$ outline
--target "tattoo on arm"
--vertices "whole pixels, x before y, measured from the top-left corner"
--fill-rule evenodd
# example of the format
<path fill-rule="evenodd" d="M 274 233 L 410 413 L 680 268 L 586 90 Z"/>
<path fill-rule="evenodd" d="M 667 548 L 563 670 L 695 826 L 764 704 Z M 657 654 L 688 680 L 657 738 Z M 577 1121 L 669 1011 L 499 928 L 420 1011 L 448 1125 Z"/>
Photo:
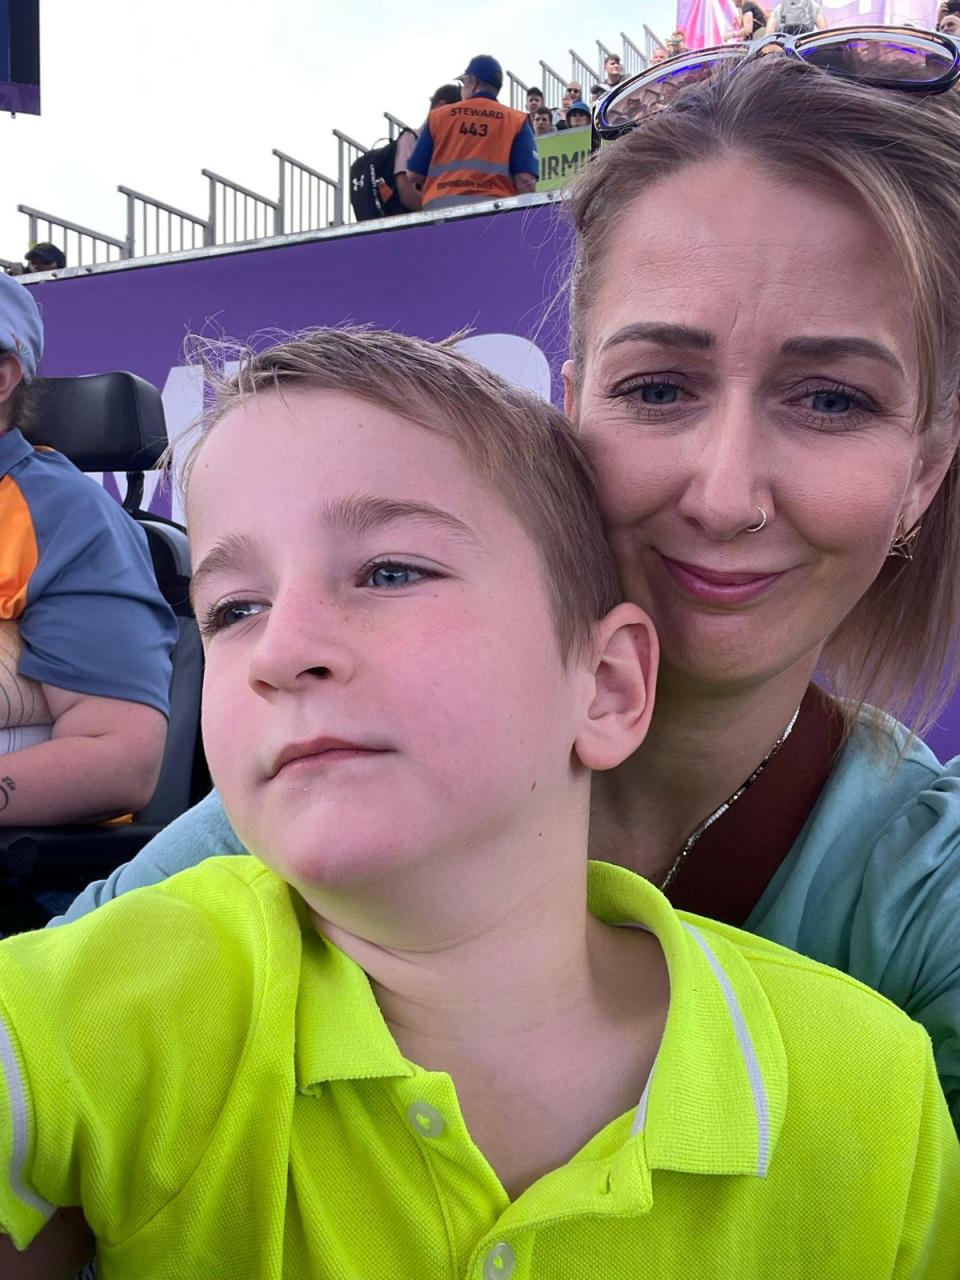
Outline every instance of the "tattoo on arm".
<path fill-rule="evenodd" d="M 3 776 L 0 780 L 0 812 L 6 809 L 12 792 L 16 790 L 16 785 L 13 779 L 8 776 Z"/>

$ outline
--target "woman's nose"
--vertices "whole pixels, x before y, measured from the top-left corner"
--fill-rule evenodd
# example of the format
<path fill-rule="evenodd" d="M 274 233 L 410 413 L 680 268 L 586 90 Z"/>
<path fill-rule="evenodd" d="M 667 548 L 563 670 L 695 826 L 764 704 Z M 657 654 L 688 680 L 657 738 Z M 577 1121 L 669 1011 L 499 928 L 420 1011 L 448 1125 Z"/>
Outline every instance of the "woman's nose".
<path fill-rule="evenodd" d="M 773 503 L 769 447 L 748 406 L 731 401 L 720 406 L 688 443 L 686 475 L 678 509 L 683 516 L 699 526 L 713 540 L 728 541 L 759 522 L 758 511 L 766 512 L 767 522 L 773 517 Z"/>

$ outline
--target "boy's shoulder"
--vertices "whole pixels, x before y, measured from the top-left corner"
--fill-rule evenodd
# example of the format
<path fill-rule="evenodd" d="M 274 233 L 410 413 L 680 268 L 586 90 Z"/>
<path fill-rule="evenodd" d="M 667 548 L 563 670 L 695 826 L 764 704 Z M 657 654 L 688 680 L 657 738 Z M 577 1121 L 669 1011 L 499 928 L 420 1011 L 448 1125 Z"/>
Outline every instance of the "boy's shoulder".
<path fill-rule="evenodd" d="M 107 1231 L 147 1219 L 184 1184 L 238 1090 L 292 1082 L 295 1015 L 300 973 L 301 938 L 299 918 L 287 885 L 252 857 L 213 858 L 163 883 L 130 892 L 72 924 L 13 937 L 0 943 L 0 1045 L 7 1045 L 6 1078 L 0 1073 L 0 1151 L 21 1148 L 26 1183 L 44 1169 L 95 1169 L 91 1193 L 99 1229 Z M 115 1172 L 134 1168 L 137 1152 L 152 1151 L 158 1173 L 147 1193 Z M 13 1197 L 8 1212 L 20 1213 Z"/>
<path fill-rule="evenodd" d="M 153 1022 L 159 1034 L 172 1017 L 196 1006 L 198 1017 L 226 1025 L 247 1025 L 266 983 L 298 982 L 300 926 L 289 887 L 255 858 L 237 856 L 211 858 L 161 883 L 130 892 L 77 921 L 57 929 L 19 935 L 0 943 L 0 1004 L 19 1024 L 32 1025 L 56 1036 L 61 1018 L 75 1026 L 86 1017 L 103 1029 L 134 1020 L 145 1030 Z M 39 1009 L 34 995 L 41 980 L 48 995 Z M 217 1002 L 204 1008 L 203 993 L 216 990 Z"/>
<path fill-rule="evenodd" d="M 835 1012 L 829 1021 L 835 1024 L 844 1011 L 855 1013 L 859 1021 L 875 1026 L 885 1035 L 898 1030 L 912 1040 L 926 1041 L 926 1034 L 904 1011 L 884 995 L 848 974 L 771 940 L 730 925 L 686 912 L 676 912 L 681 921 L 711 940 L 717 948 L 738 955 L 762 988 L 778 1021 L 783 1017 L 789 1025 L 809 1011 L 822 1022 L 825 1003 Z"/>
<path fill-rule="evenodd" d="M 848 1102 L 857 1097 L 870 1106 L 875 1105 L 875 1088 L 894 1085 L 895 1081 L 920 1081 L 933 1054 L 927 1032 L 888 998 L 847 974 L 769 940 L 722 923 L 679 911 L 678 918 L 713 949 L 729 975 L 740 973 L 741 981 L 734 984 L 738 990 L 759 990 L 783 1042 L 789 1069 L 791 1095 L 797 1094 L 801 1080 L 816 1081 L 835 1100 L 842 1097 Z"/>

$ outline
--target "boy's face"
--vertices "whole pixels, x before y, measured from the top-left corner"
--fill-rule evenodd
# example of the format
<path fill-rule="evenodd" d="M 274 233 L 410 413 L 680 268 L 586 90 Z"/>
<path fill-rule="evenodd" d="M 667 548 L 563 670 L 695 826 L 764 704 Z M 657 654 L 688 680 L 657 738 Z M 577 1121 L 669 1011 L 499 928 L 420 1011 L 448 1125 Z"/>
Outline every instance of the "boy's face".
<path fill-rule="evenodd" d="M 571 752 L 594 687 L 583 664 L 561 661 L 538 552 L 504 502 L 477 478 L 453 441 L 348 395 L 302 389 L 253 397 L 218 423 L 195 462 L 188 498 L 197 617 L 207 630 L 203 717 L 205 748 L 228 814 L 246 845 L 300 888 L 346 886 L 419 863 L 434 868 L 499 844 L 508 851 L 543 828 L 542 814 L 571 803 L 577 766 Z"/>

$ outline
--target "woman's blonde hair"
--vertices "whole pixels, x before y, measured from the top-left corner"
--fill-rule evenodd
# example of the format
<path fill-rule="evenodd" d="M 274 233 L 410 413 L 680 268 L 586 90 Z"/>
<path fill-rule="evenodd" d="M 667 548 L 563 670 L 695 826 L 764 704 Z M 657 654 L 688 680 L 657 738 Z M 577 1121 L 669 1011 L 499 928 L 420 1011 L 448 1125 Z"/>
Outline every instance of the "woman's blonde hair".
<path fill-rule="evenodd" d="M 626 207 L 647 187 L 692 164 L 737 151 L 767 170 L 868 207 L 899 269 L 904 303 L 913 310 L 920 375 L 914 425 L 930 458 L 954 451 L 960 368 L 960 96 L 955 91 L 925 97 L 869 88 L 827 73 L 788 56 L 761 57 L 685 94 L 597 155 L 573 189 L 570 207 L 577 238 L 570 288 L 572 349 L 576 395 L 582 384 L 588 317 L 603 273 L 604 257 Z M 907 720 L 919 732 L 930 725 L 960 679 L 960 656 L 956 649 L 960 588 L 960 487 L 955 457 L 927 511 L 911 562 L 892 557 L 825 646 L 820 670 L 826 684 L 860 708 L 866 700 Z M 817 249 L 797 245 L 798 264 Z"/>
<path fill-rule="evenodd" d="M 188 493 L 190 473 L 208 435 L 228 413 L 254 394 L 303 388 L 344 393 L 386 409 L 454 441 L 476 474 L 498 494 L 528 533 L 540 554 L 561 654 L 565 659 L 589 640 L 593 625 L 621 600 L 614 558 L 606 540 L 591 468 L 571 426 L 559 412 L 541 398 L 515 386 L 455 349 L 458 336 L 436 343 L 387 331 L 358 328 L 320 328 L 290 335 L 260 351 L 233 343 L 194 340 L 191 353 L 204 365 L 214 397 L 199 420 L 177 471 L 182 492 Z M 240 369 L 233 378 L 224 378 L 218 370 L 236 361 Z"/>

